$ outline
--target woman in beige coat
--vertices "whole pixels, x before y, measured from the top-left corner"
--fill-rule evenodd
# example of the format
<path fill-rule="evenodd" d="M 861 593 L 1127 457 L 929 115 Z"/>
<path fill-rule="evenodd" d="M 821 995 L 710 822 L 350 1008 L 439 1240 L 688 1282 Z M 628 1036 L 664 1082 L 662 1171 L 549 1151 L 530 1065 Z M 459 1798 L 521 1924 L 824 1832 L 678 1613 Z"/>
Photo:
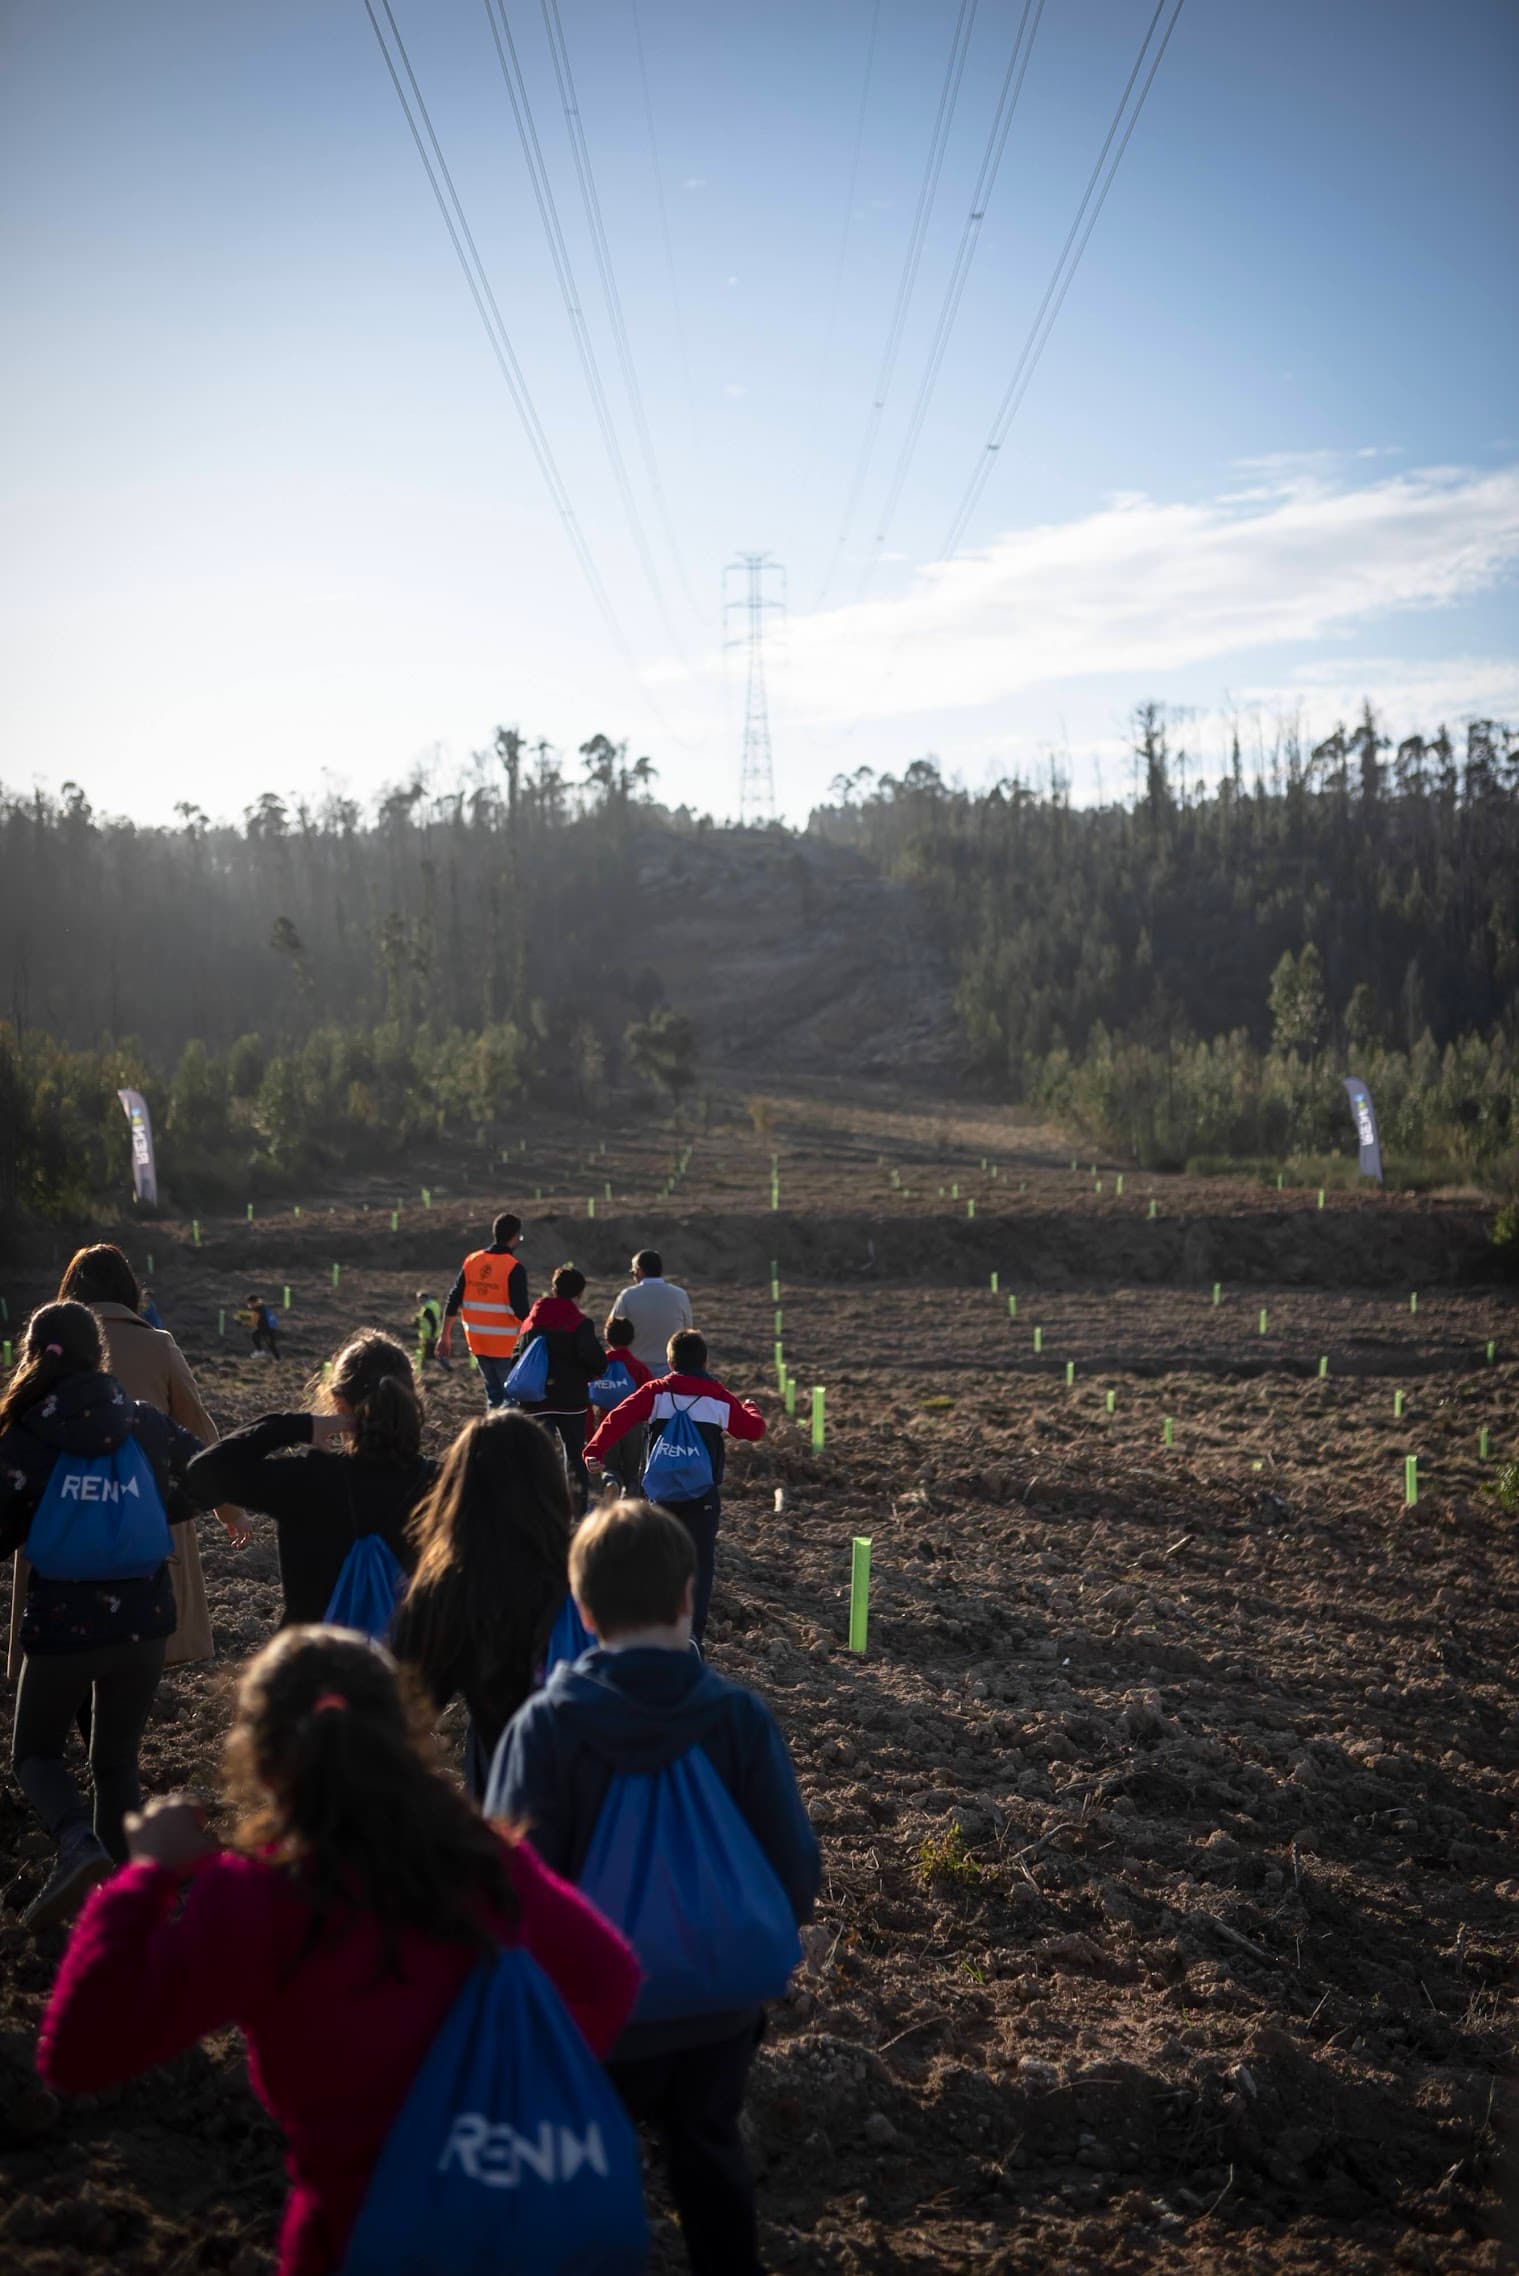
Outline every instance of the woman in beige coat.
<path fill-rule="evenodd" d="M 103 1243 L 77 1252 L 62 1277 L 58 1299 L 87 1303 L 100 1322 L 105 1349 L 104 1366 L 130 1398 L 143 1401 L 163 1411 L 208 1446 L 219 1436 L 201 1401 L 192 1372 L 171 1333 L 150 1327 L 138 1313 L 139 1290 L 130 1264 L 119 1248 Z M 174 1547 L 169 1560 L 177 1614 L 176 1628 L 166 1647 L 166 1666 L 209 1660 L 214 1654 L 209 1606 L 194 1525 L 173 1528 Z M 14 1680 L 19 1670 L 19 1627 L 28 1570 L 24 1556 L 17 1553 L 14 1572 L 8 1674 Z M 226 1506 L 217 1512 L 235 1548 L 245 1545 L 248 1535 L 240 1510 Z"/>

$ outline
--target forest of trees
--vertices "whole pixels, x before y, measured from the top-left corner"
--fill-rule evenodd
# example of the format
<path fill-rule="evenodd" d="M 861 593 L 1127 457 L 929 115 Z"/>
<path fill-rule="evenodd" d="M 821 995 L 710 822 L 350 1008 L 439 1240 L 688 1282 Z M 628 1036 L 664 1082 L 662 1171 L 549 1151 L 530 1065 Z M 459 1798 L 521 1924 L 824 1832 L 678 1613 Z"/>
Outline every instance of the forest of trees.
<path fill-rule="evenodd" d="M 207 1200 L 301 1180 L 323 1164 L 376 1165 L 442 1129 L 489 1141 L 525 1090 L 593 1103 L 614 1083 L 679 1100 L 695 1078 L 694 1030 L 637 954 L 639 891 L 633 836 L 647 821 L 652 764 L 597 734 L 582 749 L 573 781 L 552 752 L 502 728 L 460 781 L 438 792 L 419 776 L 382 796 L 371 815 L 342 795 L 315 806 L 260 793 L 236 828 L 184 806 L 176 829 L 96 814 L 76 784 L 55 799 L 0 797 L 0 964 L 8 996 L 0 1032 L 0 1211 L 50 1217 L 79 1211 L 128 1175 L 118 1085 L 141 1087 L 153 1113 L 162 1181 L 178 1198 Z M 710 826 L 666 814 L 664 828 Z"/>
<path fill-rule="evenodd" d="M 1345 1146 L 1344 1073 L 1363 1075 L 1379 1104 L 1385 1143 L 1411 1165 L 1484 1172 L 1512 1185 L 1519 1158 L 1519 740 L 1492 721 L 1473 722 L 1459 751 L 1446 732 L 1390 742 L 1368 704 L 1358 724 L 1309 748 L 1287 727 L 1247 770 L 1237 740 L 1222 784 L 1188 783 L 1185 754 L 1171 751 L 1162 712 L 1147 706 L 1134 723 L 1134 793 L 1129 803 L 1074 809 L 1057 773 L 1045 791 L 1013 778 L 977 795 L 946 784 L 931 759 L 879 780 L 868 769 L 834 784 L 836 803 L 813 820 L 925 894 L 954 969 L 970 1072 L 999 1092 L 1044 1102 L 1132 1158 L 1166 1167 L 1209 1156 L 1271 1160 Z"/>
<path fill-rule="evenodd" d="M 677 1100 L 695 1081 L 697 1031 L 645 956 L 649 854 L 715 826 L 652 802 L 653 764 L 598 734 L 582 746 L 573 778 L 552 748 L 501 728 L 458 782 L 439 789 L 418 775 L 364 811 L 340 795 L 314 805 L 260 793 L 233 827 L 186 806 L 175 829 L 99 815 L 72 783 L 56 799 L 0 795 L 0 1129 L 0 1214 L 67 1215 L 126 1179 L 126 1131 L 113 1092 L 135 1082 L 153 1107 L 165 1184 L 182 1200 L 300 1180 L 322 1164 L 379 1162 L 440 1128 L 490 1141 L 525 1092 L 592 1105 L 620 1085 Z M 841 777 L 808 828 L 914 888 L 953 975 L 968 1086 L 1045 1105 L 1129 1158 L 1163 1167 L 1212 1158 L 1270 1163 L 1348 1146 L 1342 1074 L 1364 1075 L 1379 1105 L 1387 1150 L 1412 1174 L 1470 1173 L 1513 1186 L 1519 1161 L 1519 747 L 1493 723 L 1390 743 L 1369 708 L 1358 725 L 1308 749 L 1288 730 L 1247 769 L 1238 750 L 1222 784 L 1193 783 L 1157 709 L 1136 720 L 1132 798 L 1076 808 L 1060 778 L 966 792 L 925 758 L 894 776 Z"/>

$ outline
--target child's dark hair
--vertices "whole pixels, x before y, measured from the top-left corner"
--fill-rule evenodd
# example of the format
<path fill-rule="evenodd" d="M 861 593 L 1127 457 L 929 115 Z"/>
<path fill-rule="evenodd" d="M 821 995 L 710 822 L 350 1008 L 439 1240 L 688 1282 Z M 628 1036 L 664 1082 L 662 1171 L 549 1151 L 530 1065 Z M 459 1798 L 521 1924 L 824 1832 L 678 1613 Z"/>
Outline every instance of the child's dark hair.
<path fill-rule="evenodd" d="M 506 1246 L 522 1232 L 522 1221 L 519 1216 L 509 1212 L 503 1212 L 494 1219 L 492 1227 L 492 1238 L 497 1245 Z"/>
<path fill-rule="evenodd" d="M 667 1356 L 672 1370 L 677 1373 L 700 1374 L 706 1371 L 708 1355 L 707 1340 L 697 1331 L 688 1329 L 679 1332 L 670 1338 L 667 1348 Z"/>
<path fill-rule="evenodd" d="M 316 1944 L 331 1908 L 351 1898 L 378 1917 L 389 1949 L 408 1928 L 492 1951 L 495 1945 L 481 1914 L 493 1910 L 515 1919 L 516 1901 L 497 1834 L 434 1764 L 431 1717 L 388 1654 L 351 1630 L 299 1626 L 282 1632 L 243 1669 L 226 1750 L 228 1794 L 240 1813 L 233 1846 L 291 1869 L 312 1898 L 317 1916 L 308 1948 Z"/>
<path fill-rule="evenodd" d="M 662 1509 L 640 1498 L 605 1503 L 581 1521 L 570 1547 L 570 1582 L 576 1600 L 585 1608 L 602 1640 L 643 1628 L 671 1625 L 680 1617 L 689 1584 L 697 1572 L 695 1548 L 686 1526 Z"/>
<path fill-rule="evenodd" d="M 87 1305 L 74 1301 L 59 1301 L 34 1310 L 21 1331 L 19 1359 L 0 1397 L 0 1430 L 48 1396 L 65 1378 L 101 1369 L 103 1358 L 103 1344 L 99 1322 Z"/>
<path fill-rule="evenodd" d="M 636 1333 L 633 1322 L 615 1313 L 608 1317 L 603 1331 L 605 1344 L 613 1348 L 626 1348 L 632 1345 Z"/>
<path fill-rule="evenodd" d="M 583 1294 L 586 1286 L 585 1274 L 572 1264 L 567 1264 L 555 1269 L 551 1279 L 551 1291 L 554 1296 L 575 1300 Z"/>
<path fill-rule="evenodd" d="M 454 1664 L 466 1642 L 484 1683 L 513 1680 L 530 1689 L 567 1591 L 571 1507 L 558 1440 L 528 1415 L 506 1411 L 472 1419 L 452 1442 L 431 1489 L 413 1514 L 407 1529 L 420 1554 L 403 1615 L 408 1659 L 415 1655 L 425 1672 Z"/>
<path fill-rule="evenodd" d="M 89 1305 L 107 1302 L 119 1303 L 136 1313 L 140 1300 L 139 1285 L 130 1263 L 119 1247 L 111 1244 L 98 1244 L 77 1250 L 63 1273 L 58 1290 L 58 1301 L 72 1300 Z"/>
<path fill-rule="evenodd" d="M 309 1391 L 321 1408 L 329 1411 L 339 1402 L 353 1414 L 352 1453 L 402 1468 L 415 1462 L 420 1454 L 422 1415 L 411 1358 L 399 1342 L 372 1328 L 355 1334 L 333 1357 L 328 1382 L 313 1381 Z"/>

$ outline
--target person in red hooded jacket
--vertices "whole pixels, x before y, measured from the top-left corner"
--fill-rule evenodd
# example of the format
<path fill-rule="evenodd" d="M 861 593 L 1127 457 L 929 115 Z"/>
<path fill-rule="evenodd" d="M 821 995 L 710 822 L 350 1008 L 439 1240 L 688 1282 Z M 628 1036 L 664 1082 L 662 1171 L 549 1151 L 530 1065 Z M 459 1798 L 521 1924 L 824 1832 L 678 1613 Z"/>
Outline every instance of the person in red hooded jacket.
<path fill-rule="evenodd" d="M 584 1514 L 589 1498 L 589 1479 L 584 1457 L 589 1384 L 603 1373 L 607 1356 L 592 1324 L 577 1304 L 586 1287 L 585 1275 L 569 1263 L 552 1274 L 550 1295 L 535 1302 L 525 1318 L 515 1357 L 519 1362 L 531 1344 L 542 1337 L 548 1348 L 548 1375 L 543 1399 L 536 1402 L 522 1402 L 523 1411 L 533 1415 L 556 1433 L 562 1445 L 577 1516 Z"/>

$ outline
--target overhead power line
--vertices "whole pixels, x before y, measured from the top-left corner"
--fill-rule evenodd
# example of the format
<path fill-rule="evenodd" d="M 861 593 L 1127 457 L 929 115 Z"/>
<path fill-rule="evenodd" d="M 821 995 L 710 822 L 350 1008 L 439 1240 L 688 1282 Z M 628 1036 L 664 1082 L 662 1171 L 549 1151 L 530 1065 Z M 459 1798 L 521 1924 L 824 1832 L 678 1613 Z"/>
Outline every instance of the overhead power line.
<path fill-rule="evenodd" d="M 865 433 L 835 546 L 814 606 L 820 605 L 831 585 L 850 532 L 863 488 L 896 364 L 940 176 L 966 60 L 978 0 L 961 0 L 923 177 L 899 281 L 893 312 L 876 378 Z"/>
<path fill-rule="evenodd" d="M 667 505 L 624 314 L 576 92 L 558 0 L 541 0 L 542 12 L 607 312 L 650 490 L 681 586 L 694 615 L 699 614 Z"/>
<path fill-rule="evenodd" d="M 414 113 L 371 1 L 362 0 L 381 54 L 494 356 L 596 606 L 631 669 L 637 674 L 636 660 L 586 540 L 526 382 L 440 146 L 388 0 L 379 0 L 416 102 Z"/>
<path fill-rule="evenodd" d="M 694 399 L 683 311 L 668 215 L 668 210 L 638 0 L 630 0 L 636 57 L 649 142 L 661 236 L 669 280 L 677 343 L 688 407 L 694 419 Z"/>
<path fill-rule="evenodd" d="M 861 577 L 862 593 L 884 545 L 912 463 L 974 261 L 983 222 L 1012 127 L 1046 0 L 1025 0 L 997 105 L 922 375 L 876 529 L 871 556 Z"/>
<path fill-rule="evenodd" d="M 980 456 L 942 546 L 939 559 L 950 559 L 957 551 L 1040 360 L 1107 197 L 1185 2 L 1177 0 L 1132 109 L 1128 107 L 1167 1 L 1158 1 L 1073 221 Z"/>
<path fill-rule="evenodd" d="M 820 385 L 830 365 L 852 230 L 852 224 L 879 24 L 881 0 L 874 0 L 849 174 L 843 227 L 822 357 L 818 377 Z"/>
<path fill-rule="evenodd" d="M 504 0 L 483 0 L 487 18 L 554 269 L 606 453 L 642 568 L 669 638 L 684 657 L 684 640 L 672 617 L 649 540 L 630 481 L 573 271 Z"/>

